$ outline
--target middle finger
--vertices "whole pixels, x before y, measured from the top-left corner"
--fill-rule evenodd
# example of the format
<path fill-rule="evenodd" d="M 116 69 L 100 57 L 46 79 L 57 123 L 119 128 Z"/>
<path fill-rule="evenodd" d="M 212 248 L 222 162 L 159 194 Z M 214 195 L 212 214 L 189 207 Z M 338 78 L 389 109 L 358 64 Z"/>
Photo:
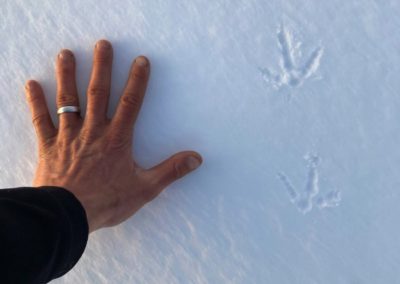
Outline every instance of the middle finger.
<path fill-rule="evenodd" d="M 107 111 L 110 92 L 111 81 L 112 63 L 113 52 L 111 44 L 105 40 L 101 40 L 96 43 L 94 53 L 93 64 L 89 86 L 87 92 L 87 101 L 86 120 L 89 124 L 96 125 L 105 123 L 107 116 Z"/>

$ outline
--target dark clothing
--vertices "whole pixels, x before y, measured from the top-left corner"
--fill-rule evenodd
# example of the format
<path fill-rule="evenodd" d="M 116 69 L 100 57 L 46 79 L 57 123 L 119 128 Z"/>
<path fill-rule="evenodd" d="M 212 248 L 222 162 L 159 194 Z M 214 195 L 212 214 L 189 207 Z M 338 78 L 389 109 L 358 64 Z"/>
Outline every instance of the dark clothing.
<path fill-rule="evenodd" d="M 0 283 L 6 284 L 10 283 L 15 284 L 46 283 L 65 274 L 77 263 L 84 251 L 88 240 L 89 229 L 85 210 L 75 195 L 63 188 L 52 186 L 44 186 L 36 188 L 32 187 L 10 188 L 0 190 Z"/>

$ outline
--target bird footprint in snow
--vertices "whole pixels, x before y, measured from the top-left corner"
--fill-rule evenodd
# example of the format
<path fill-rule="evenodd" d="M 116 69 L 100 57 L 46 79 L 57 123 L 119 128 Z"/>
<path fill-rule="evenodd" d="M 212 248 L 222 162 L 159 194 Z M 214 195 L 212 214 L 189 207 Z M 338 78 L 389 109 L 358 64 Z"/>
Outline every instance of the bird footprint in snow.
<path fill-rule="evenodd" d="M 301 194 L 299 194 L 288 178 L 284 173 L 278 173 L 278 177 L 282 182 L 289 196 L 290 200 L 298 209 L 298 210 L 304 214 L 312 210 L 313 206 L 313 201 L 319 193 L 319 177 L 318 166 L 320 162 L 320 158 L 316 155 L 311 155 L 309 154 L 304 157 L 307 162 L 308 174 L 304 192 Z M 323 197 L 318 197 L 315 203 L 320 209 L 339 206 L 341 199 L 341 192 L 337 190 L 332 190 Z"/>
<path fill-rule="evenodd" d="M 282 25 L 277 33 L 278 42 L 282 55 L 280 62 L 281 71 L 279 73 L 268 68 L 259 68 L 260 73 L 265 81 L 277 89 L 285 85 L 292 87 L 297 87 L 302 85 L 306 79 L 312 76 L 316 72 L 319 67 L 321 58 L 323 54 L 323 48 L 319 47 L 315 48 L 308 58 L 304 62 L 302 65 L 296 63 L 298 60 L 297 56 L 301 43 L 293 44 L 293 39 L 291 33 Z"/>

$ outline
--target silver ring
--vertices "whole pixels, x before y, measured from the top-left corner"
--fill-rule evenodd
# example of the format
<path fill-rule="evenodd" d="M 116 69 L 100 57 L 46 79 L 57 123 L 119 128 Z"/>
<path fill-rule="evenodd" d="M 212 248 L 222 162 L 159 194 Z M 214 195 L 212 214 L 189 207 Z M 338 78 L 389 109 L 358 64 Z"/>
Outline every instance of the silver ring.
<path fill-rule="evenodd" d="M 57 113 L 57 114 L 68 113 L 75 112 L 79 113 L 80 112 L 80 108 L 76 106 L 66 106 L 58 108 Z"/>

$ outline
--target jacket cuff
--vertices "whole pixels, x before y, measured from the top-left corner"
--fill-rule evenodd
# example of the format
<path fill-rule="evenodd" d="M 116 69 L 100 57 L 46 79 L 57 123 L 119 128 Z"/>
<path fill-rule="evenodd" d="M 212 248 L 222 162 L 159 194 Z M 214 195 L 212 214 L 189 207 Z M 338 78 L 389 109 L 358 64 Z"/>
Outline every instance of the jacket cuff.
<path fill-rule="evenodd" d="M 64 218 L 63 218 L 68 225 L 64 223 L 60 228 L 68 244 L 66 266 L 57 274 L 62 275 L 71 269 L 78 262 L 84 251 L 88 241 L 89 229 L 86 212 L 83 206 L 73 193 L 64 188 L 55 186 L 42 186 L 37 188 L 42 192 L 45 192 L 51 196 L 57 203 Z"/>

